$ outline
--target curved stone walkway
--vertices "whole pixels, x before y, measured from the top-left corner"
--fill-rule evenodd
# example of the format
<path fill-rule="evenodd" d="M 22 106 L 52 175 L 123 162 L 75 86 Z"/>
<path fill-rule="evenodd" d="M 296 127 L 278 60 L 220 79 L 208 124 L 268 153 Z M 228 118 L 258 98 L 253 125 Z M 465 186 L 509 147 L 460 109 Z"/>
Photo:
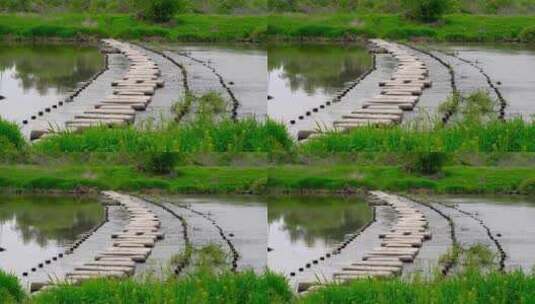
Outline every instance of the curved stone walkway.
<path fill-rule="evenodd" d="M 164 81 L 160 80 L 161 73 L 159 67 L 143 52 L 137 49 L 132 44 L 117 41 L 112 39 L 107 39 L 102 41 L 107 47 L 117 50 L 127 58 L 128 62 L 128 67 L 126 73 L 119 78 L 111 82 L 112 90 L 110 95 L 96 102 L 94 101 L 87 103 L 94 108 L 81 107 L 78 111 L 73 113 L 74 118 L 64 122 L 64 126 L 55 126 L 60 130 L 46 129 L 33 129 L 32 139 L 36 139 L 53 132 L 65 129 L 72 130 L 78 130 L 97 125 L 115 125 L 128 124 L 134 122 L 137 111 L 144 111 L 151 101 L 156 89 L 164 86 Z"/>
<path fill-rule="evenodd" d="M 121 222 L 121 226 L 113 232 L 107 229 L 106 237 L 112 241 L 100 242 L 98 251 L 92 250 L 75 258 L 66 265 L 71 270 L 60 272 L 48 272 L 46 278 L 39 281 L 31 280 L 31 290 L 36 291 L 44 287 L 61 283 L 78 283 L 83 280 L 101 277 L 122 277 L 134 275 L 137 263 L 145 263 L 157 241 L 163 239 L 164 235 L 160 230 L 160 219 L 151 210 L 134 197 L 109 191 L 101 193 L 105 199 L 118 206 L 126 212 L 126 219 Z M 102 245 L 107 245 L 108 247 L 102 250 Z M 66 252 L 69 256 L 73 252 Z"/>
<path fill-rule="evenodd" d="M 371 245 L 378 247 L 362 246 L 360 254 L 349 253 L 354 256 L 353 261 L 337 265 L 338 270 L 331 273 L 331 278 L 320 274 L 315 277 L 322 278 L 313 282 L 302 281 L 298 283 L 298 292 L 308 291 L 321 287 L 321 283 L 342 282 L 355 279 L 375 277 L 389 277 L 401 275 L 404 267 L 414 261 L 425 242 L 431 239 L 431 234 L 428 228 L 429 224 L 426 216 L 416 205 L 401 197 L 381 192 L 372 192 L 371 196 L 373 203 L 379 206 L 378 212 L 392 219 L 392 225 L 385 229 L 373 228 L 365 234 Z M 382 204 L 393 211 L 391 214 L 382 209 Z M 383 221 L 385 219 L 377 219 Z"/>
<path fill-rule="evenodd" d="M 366 125 L 387 124 L 400 123 L 403 118 L 403 111 L 414 109 L 417 102 L 424 89 L 430 87 L 431 83 L 428 79 L 429 72 L 425 64 L 420 59 L 405 48 L 397 44 L 384 41 L 385 40 L 372 40 L 372 43 L 385 50 L 397 59 L 398 63 L 397 67 L 389 80 L 378 83 L 382 88 L 380 94 L 366 101 L 361 108 L 342 116 L 342 119 L 334 122 L 335 128 L 350 129 Z"/>

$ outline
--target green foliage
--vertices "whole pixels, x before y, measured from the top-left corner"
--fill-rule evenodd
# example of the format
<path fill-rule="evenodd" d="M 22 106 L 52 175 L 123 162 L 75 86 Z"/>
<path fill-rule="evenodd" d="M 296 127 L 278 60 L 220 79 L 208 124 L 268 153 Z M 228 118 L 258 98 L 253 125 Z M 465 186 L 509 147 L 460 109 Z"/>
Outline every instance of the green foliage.
<path fill-rule="evenodd" d="M 412 19 L 417 20 L 424 22 L 434 22 L 440 19 L 451 7 L 450 0 L 402 0 L 402 6 L 405 10 L 407 16 Z"/>
<path fill-rule="evenodd" d="M 426 175 L 433 175 L 441 172 L 443 167 L 447 160 L 447 155 L 442 152 L 420 152 L 418 153 L 412 153 L 408 155 L 407 162 L 405 165 L 405 168 L 408 172 L 421 174 Z"/>
<path fill-rule="evenodd" d="M 521 41 L 527 43 L 535 43 L 535 26 L 531 26 L 524 29 L 523 29 L 519 36 Z"/>
<path fill-rule="evenodd" d="M 184 6 L 182 0 L 149 0 L 151 1 L 143 0 L 135 0 L 134 3 L 135 7 L 139 9 L 137 13 L 140 18 L 151 21 L 159 23 L 169 22 L 179 11 Z"/>
<path fill-rule="evenodd" d="M 533 179 L 527 179 L 522 182 L 519 187 L 519 192 L 525 194 L 531 195 L 535 194 L 535 178 L 531 178 Z"/>
<path fill-rule="evenodd" d="M 6 160 L 18 157 L 22 154 L 20 153 L 25 151 L 27 147 L 26 141 L 20 131 L 19 127 L 14 123 L 13 123 L 0 119 L 0 160 Z"/>
<path fill-rule="evenodd" d="M 226 100 L 217 92 L 209 92 L 200 96 L 189 94 L 185 96 L 179 101 L 173 105 L 173 110 L 175 113 L 175 122 L 181 122 L 186 115 L 191 114 L 195 116 L 199 120 L 213 120 L 224 114 L 226 114 L 228 107 Z M 193 114 L 189 112 L 195 110 Z"/>
<path fill-rule="evenodd" d="M 310 140 L 301 147 L 302 151 L 306 154 L 315 155 L 322 155 L 345 152 L 427 152 L 431 151 L 438 152 L 460 152 L 464 151 L 477 152 L 535 152 L 535 122 L 527 122 L 521 119 L 514 119 L 503 122 L 498 120 L 483 122 L 465 122 L 444 127 L 430 127 L 414 128 L 410 126 L 397 126 L 386 128 L 364 127 L 355 129 L 348 133 L 331 133 Z"/>
<path fill-rule="evenodd" d="M 182 124 L 157 127 L 137 128 L 132 126 L 117 128 L 97 127 L 88 129 L 81 133 L 66 133 L 45 139 L 34 145 L 35 151 L 52 155 L 63 152 L 119 152 L 123 153 L 166 152 L 196 153 L 219 152 L 290 152 L 294 147 L 294 143 L 284 126 L 271 120 L 259 121 L 249 118 L 235 122 L 229 119 L 224 119 L 220 121 L 215 121 L 207 119 L 201 119 Z"/>
<path fill-rule="evenodd" d="M 6 273 L 0 270 L 0 303 L 21 303 L 26 297 L 26 295 L 16 276 Z"/>
<path fill-rule="evenodd" d="M 150 153 L 146 153 L 144 158 L 139 166 L 142 171 L 160 175 L 169 174 L 174 172 L 175 167 L 179 162 L 181 158 L 180 154 L 175 152 L 152 152 Z"/>
<path fill-rule="evenodd" d="M 460 123 L 473 122 L 481 122 L 487 120 L 491 120 L 496 119 L 497 105 L 497 101 L 492 99 L 488 93 L 484 91 L 478 91 L 471 94 L 465 98 L 461 108 L 461 113 L 463 116 L 463 121 Z"/>
<path fill-rule="evenodd" d="M 217 15 L 197 15 L 183 14 L 175 16 L 172 21 L 177 26 L 171 26 L 167 24 L 153 24 L 137 19 L 132 14 L 128 15 L 124 14 L 117 15 L 109 14 L 63 14 L 36 15 L 30 14 L 0 14 L 0 38 L 31 39 L 37 38 L 56 37 L 64 39 L 91 39 L 100 38 L 139 39 L 150 37 L 160 37 L 172 41 L 257 41 L 265 34 L 267 21 L 266 16 L 239 16 Z"/>
<path fill-rule="evenodd" d="M 416 279 L 411 281 L 398 279 L 390 280 L 358 280 L 345 284 L 323 288 L 304 297 L 299 303 L 308 304 L 325 304 L 329 303 L 346 304 L 352 303 L 373 304 L 410 303 L 459 304 L 470 303 L 478 304 L 497 303 L 522 303 L 535 297 L 535 276 L 525 274 L 520 271 L 509 273 L 492 272 L 488 274 L 484 274 L 478 271 L 474 271 L 441 280 L 426 281 Z"/>
<path fill-rule="evenodd" d="M 44 291 L 33 297 L 31 301 L 32 304 L 79 303 L 81 299 L 88 303 L 107 303 L 111 304 L 142 303 L 205 303 L 232 304 L 236 303 L 249 304 L 276 304 L 289 303 L 293 300 L 293 296 L 284 277 L 267 272 L 258 275 L 251 271 L 237 273 L 227 272 L 216 274 L 209 272 L 198 272 L 179 279 L 169 279 L 164 281 L 154 280 L 137 281 L 132 279 L 122 280 L 101 279 L 86 282 L 80 286 L 64 286 Z"/>
<path fill-rule="evenodd" d="M 430 24 L 414 22 L 398 14 L 385 15 L 381 14 L 360 14 L 340 13 L 336 14 L 307 15 L 303 14 L 283 14 L 269 15 L 268 32 L 270 37 L 281 39 L 292 39 L 299 40 L 307 38 L 343 40 L 352 39 L 358 39 L 362 37 L 400 39 L 408 40 L 415 36 L 427 38 L 437 41 L 474 42 L 503 42 L 518 41 L 520 32 L 527 27 L 533 26 L 535 22 L 535 16 L 478 16 L 454 14 L 443 16 L 443 21 L 435 24 Z M 309 28 L 313 28 L 315 32 L 310 32 Z"/>

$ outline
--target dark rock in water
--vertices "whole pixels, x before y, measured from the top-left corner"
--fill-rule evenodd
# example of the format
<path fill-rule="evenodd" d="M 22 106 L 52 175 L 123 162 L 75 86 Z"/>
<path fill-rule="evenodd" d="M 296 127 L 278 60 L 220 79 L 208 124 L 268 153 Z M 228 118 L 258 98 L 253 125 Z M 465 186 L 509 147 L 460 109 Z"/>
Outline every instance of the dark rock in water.
<path fill-rule="evenodd" d="M 269 248 L 268 246 L 267 251 L 270 252 L 274 251 L 274 249 L 270 247 Z"/>
<path fill-rule="evenodd" d="M 30 134 L 30 140 L 33 141 L 38 139 L 42 137 L 43 135 L 48 134 L 48 131 L 46 130 L 32 130 Z"/>
<path fill-rule="evenodd" d="M 274 99 L 274 97 L 270 95 L 269 96 L 268 94 L 267 99 L 270 100 Z"/>
<path fill-rule="evenodd" d="M 235 83 L 231 81 L 227 84 L 232 85 L 236 84 Z"/>
<path fill-rule="evenodd" d="M 317 132 L 310 130 L 300 130 L 297 135 L 298 139 L 298 141 L 304 140 L 306 139 L 312 135 L 317 133 Z"/>
<path fill-rule="evenodd" d="M 4 248 L 0 247 L 0 252 L 4 252 L 6 250 Z"/>
<path fill-rule="evenodd" d="M 0 100 L 6 99 L 5 98 L 5 97 L 1 95 L 0 96 Z"/>
<path fill-rule="evenodd" d="M 497 81 L 497 85 L 502 85 L 502 82 L 501 81 Z"/>
<path fill-rule="evenodd" d="M 497 233 L 496 236 L 498 237 L 502 237 L 502 234 L 501 233 Z"/>

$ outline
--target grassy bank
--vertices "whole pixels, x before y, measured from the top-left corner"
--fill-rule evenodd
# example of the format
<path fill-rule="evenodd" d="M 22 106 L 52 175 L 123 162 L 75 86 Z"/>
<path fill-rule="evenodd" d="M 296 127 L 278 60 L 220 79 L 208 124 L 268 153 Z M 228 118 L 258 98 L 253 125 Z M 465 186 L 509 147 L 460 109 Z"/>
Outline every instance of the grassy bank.
<path fill-rule="evenodd" d="M 533 39 L 531 35 L 521 33 L 535 24 L 535 16 L 466 15 L 462 14 L 446 15 L 443 20 L 435 24 L 424 24 L 410 21 L 399 15 L 365 14 L 300 14 L 244 15 L 202 15 L 186 14 L 177 16 L 167 24 L 153 24 L 140 21 L 130 15 L 122 14 L 85 14 L 67 13 L 42 15 L 28 14 L 0 14 L 0 37 L 12 39 L 37 39 L 42 38 L 85 39 L 109 37 L 125 39 L 161 39 L 171 41 L 259 41 L 273 39 L 296 40 L 349 40 L 378 37 L 390 39 L 401 39 L 424 38 L 439 41 L 508 42 Z"/>
<path fill-rule="evenodd" d="M 112 304 L 131 303 L 225 303 L 259 304 L 264 303 L 313 304 L 328 304 L 361 303 L 365 304 L 416 303 L 452 304 L 459 303 L 531 303 L 535 296 L 535 276 L 516 272 L 507 274 L 496 272 L 485 274 L 474 271 L 447 278 L 438 278 L 432 281 L 391 279 L 385 280 L 359 280 L 345 284 L 329 286 L 300 297 L 293 295 L 283 277 L 269 273 L 257 275 L 252 272 L 238 273 L 224 273 L 217 275 L 201 272 L 179 279 L 169 279 L 161 282 L 149 279 L 142 281 L 101 279 L 85 282 L 80 287 L 72 286 L 62 286 L 42 292 L 32 298 L 26 299 L 20 293 L 20 288 L 5 289 L 6 299 L 5 303 L 42 303 L 51 304 L 84 303 L 108 303 Z"/>
<path fill-rule="evenodd" d="M 500 42 L 521 41 L 521 32 L 535 24 L 535 16 L 502 16 L 480 15 L 466 15 L 458 14 L 445 16 L 442 21 L 435 24 L 424 24 L 410 21 L 399 15 L 386 15 L 372 14 L 368 15 L 350 14 L 334 14 L 316 15 L 294 14 L 270 15 L 267 33 L 269 37 L 283 39 L 319 39 L 350 40 L 360 38 L 373 38 L 377 37 L 389 39 L 407 39 L 424 38 L 437 41 L 490 42 Z"/>
<path fill-rule="evenodd" d="M 163 191 L 183 193 L 237 193 L 318 192 L 351 192 L 366 189 L 375 189 L 395 191 L 426 191 L 440 193 L 533 193 L 535 182 L 535 172 L 534 168 L 471 167 L 455 166 L 445 167 L 440 175 L 432 176 L 423 176 L 407 173 L 403 168 L 396 166 L 322 165 L 300 165 L 237 167 L 232 166 L 218 167 L 203 167 L 197 166 L 177 167 L 168 175 L 152 175 L 140 172 L 135 166 L 119 165 L 63 165 L 59 162 L 48 165 L 0 165 L 0 187 L 6 190 L 45 191 L 78 191 L 101 190 L 148 191 L 155 189 Z"/>
<path fill-rule="evenodd" d="M 71 39 L 94 39 L 107 37 L 125 39 L 160 39 L 172 41 L 257 41 L 264 36 L 267 25 L 267 18 L 263 16 L 202 15 L 182 15 L 175 17 L 169 24 L 153 24 L 141 21 L 128 14 L 82 14 L 71 13 L 67 14 L 49 14 L 45 15 L 29 14 L 0 14 L 0 37 L 7 39 L 41 39 L 48 38 Z"/>

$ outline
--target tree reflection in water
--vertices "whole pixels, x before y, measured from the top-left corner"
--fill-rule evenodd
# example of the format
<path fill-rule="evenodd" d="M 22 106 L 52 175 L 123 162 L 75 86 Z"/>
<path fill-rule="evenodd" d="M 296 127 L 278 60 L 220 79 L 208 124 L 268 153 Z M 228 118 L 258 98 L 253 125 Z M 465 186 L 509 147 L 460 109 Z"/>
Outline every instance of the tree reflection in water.
<path fill-rule="evenodd" d="M 347 234 L 353 233 L 368 223 L 372 216 L 372 212 L 368 205 L 363 201 L 356 198 L 350 198 L 346 199 L 329 197 L 330 198 L 306 197 L 294 197 L 290 198 L 272 198 L 268 199 L 268 220 L 269 224 L 283 220 L 284 228 L 287 231 L 292 242 L 303 240 L 307 245 L 312 247 L 317 240 L 323 240 L 329 245 L 341 242 Z"/>
<path fill-rule="evenodd" d="M 86 81 L 104 67 L 104 59 L 96 47 L 67 45 L 52 45 L 0 44 L 0 75 L 8 70 L 14 70 L 14 78 L 19 79 L 23 90 L 35 89 L 42 95 L 46 95 L 49 89 L 56 89 L 58 93 L 62 93 L 73 90 L 79 82 Z"/>
<path fill-rule="evenodd" d="M 8 223 L 13 223 L 15 231 L 18 231 L 22 242 L 26 244 L 33 241 L 43 247 L 47 245 L 49 241 L 53 240 L 59 244 L 63 244 L 71 242 L 77 239 L 78 235 L 91 229 L 100 223 L 104 217 L 104 209 L 98 202 L 92 199 L 78 199 L 67 197 L 52 197 L 22 196 L 9 196 L 0 198 L 0 227 Z"/>
<path fill-rule="evenodd" d="M 348 46 L 334 45 L 308 45 L 272 45 L 268 46 L 268 66 L 269 72 L 276 70 L 282 70 L 281 77 L 287 80 L 292 91 L 303 90 L 310 95 L 316 94 L 316 90 L 320 89 L 329 94 L 333 94 L 339 89 L 344 88 L 347 83 L 354 80 L 367 71 L 370 67 L 372 63 L 372 58 L 365 47 L 357 45 Z"/>

